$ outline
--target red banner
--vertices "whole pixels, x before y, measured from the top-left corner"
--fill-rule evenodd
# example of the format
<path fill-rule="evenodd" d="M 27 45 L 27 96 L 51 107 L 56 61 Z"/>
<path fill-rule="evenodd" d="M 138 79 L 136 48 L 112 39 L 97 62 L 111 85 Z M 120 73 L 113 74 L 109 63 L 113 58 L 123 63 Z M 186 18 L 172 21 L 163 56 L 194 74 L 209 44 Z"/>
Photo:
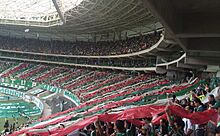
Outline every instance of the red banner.
<path fill-rule="evenodd" d="M 84 119 L 84 120 L 76 122 L 76 123 L 71 126 L 61 130 L 59 129 L 50 130 L 50 135 L 51 134 L 52 134 L 56 136 L 63 136 L 72 132 L 78 129 L 81 129 L 90 124 L 95 122 L 98 119 L 105 122 L 113 122 L 117 120 L 127 120 L 134 123 L 139 125 L 143 123 L 143 122 L 134 119 L 152 117 L 161 113 L 165 112 L 165 110 L 166 106 L 156 106 L 150 105 L 152 106 L 142 106 L 125 110 L 119 113 L 115 114 L 105 114 L 97 115 L 90 117 Z M 168 107 L 168 108 L 173 115 L 176 115 L 181 117 L 190 119 L 194 124 L 202 124 L 206 123 L 211 120 L 215 122 L 217 119 L 218 114 L 216 110 L 209 110 L 202 112 L 190 113 L 184 109 L 178 106 L 174 105 Z M 19 134 L 25 133 L 32 134 L 37 132 L 28 132 L 28 130 L 44 127 L 46 125 L 41 126 L 25 129 L 16 133 L 13 133 L 12 136 L 15 136 Z M 158 122 L 161 118 L 166 118 L 165 114 L 153 120 L 154 123 Z M 49 133 L 49 132 L 38 132 L 41 133 Z M 57 123 L 57 121 L 54 122 Z"/>

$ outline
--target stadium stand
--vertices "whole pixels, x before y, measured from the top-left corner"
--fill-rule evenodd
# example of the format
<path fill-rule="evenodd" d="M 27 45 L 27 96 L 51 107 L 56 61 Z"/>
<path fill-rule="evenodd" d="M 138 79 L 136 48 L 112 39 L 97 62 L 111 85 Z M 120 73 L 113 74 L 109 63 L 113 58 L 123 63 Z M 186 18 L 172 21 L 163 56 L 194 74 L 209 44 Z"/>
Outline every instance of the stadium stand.
<path fill-rule="evenodd" d="M 79 98 L 81 102 L 80 106 L 76 106 L 68 99 L 62 96 L 57 96 L 57 93 L 44 90 L 33 92 L 31 93 L 47 101 L 45 101 L 52 109 L 50 117 L 43 118 L 36 122 L 36 125 L 29 128 L 38 128 L 34 131 L 28 131 L 29 127 L 23 129 L 26 133 L 31 134 L 37 133 L 42 134 L 37 130 L 42 130 L 44 125 L 40 125 L 42 121 L 50 125 L 56 124 L 56 120 L 63 123 L 67 127 L 71 126 L 71 121 L 63 122 L 65 120 L 69 117 L 73 118 L 76 113 L 74 120 L 80 119 L 81 117 L 86 118 L 92 115 L 101 114 L 101 115 L 107 112 L 111 115 L 119 109 L 119 113 L 121 108 L 125 108 L 125 112 L 128 107 L 139 107 L 143 105 L 156 103 L 166 100 L 167 94 L 175 96 L 180 99 L 174 99 L 173 102 L 179 104 L 186 103 L 184 101 L 190 101 L 184 98 L 190 97 L 191 90 L 196 89 L 193 97 L 204 97 L 208 92 L 200 91 L 197 89 L 203 87 L 205 82 L 196 80 L 192 83 L 183 82 L 185 83 L 168 81 L 163 77 L 152 74 L 143 74 L 121 73 L 115 72 L 114 74 L 109 71 L 102 71 L 83 69 L 52 66 L 48 66 L 40 64 L 36 65 L 36 64 L 21 63 L 14 66 L 7 68 L 3 71 L 2 77 L 7 78 L 7 77 L 14 78 L 11 76 L 27 80 L 31 80 L 40 83 L 46 83 L 68 90 L 73 93 Z M 53 133 L 61 133 L 58 128 L 50 130 Z M 70 133 L 65 128 L 65 134 Z M 20 133 L 19 131 L 12 134 L 16 135 Z M 136 125 L 140 125 L 139 121 Z M 7 63 L 6 61 L 1 63 Z M 62 116 L 64 115 L 70 115 L 68 116 Z M 90 124 L 93 122 L 87 122 Z M 42 133 L 48 133 L 47 131 Z M 21 75 L 20 70 L 23 74 Z M 156 125 L 157 123 L 154 119 Z"/>
<path fill-rule="evenodd" d="M 71 68 L 60 66 L 55 66 L 40 64 L 20 63 L 18 64 L 11 62 L 9 66 L 5 67 L 1 75 L 2 78 L 15 78 L 35 82 L 39 84 L 46 84 L 66 90 L 74 94 L 81 102 L 79 106 L 75 105 L 71 100 L 56 92 L 51 92 L 50 90 L 44 89 L 37 91 L 33 90 L 32 94 L 43 100 L 51 109 L 51 114 L 37 121 L 28 122 L 22 129 L 22 131 L 16 131 L 11 135 L 18 135 L 24 133 L 33 135 L 36 134 L 49 135 L 48 133 L 60 134 L 65 135 L 71 133 L 73 130 L 83 132 L 92 133 L 88 130 L 81 131 L 84 125 L 80 125 L 77 129 L 71 127 L 76 125 L 71 125 L 73 120 L 79 123 L 81 118 L 86 118 L 82 121 L 90 126 L 96 121 L 87 120 L 91 117 L 98 118 L 103 122 L 107 122 L 105 113 L 116 116 L 115 113 L 120 113 L 124 115 L 123 113 L 130 110 L 143 107 L 146 105 L 152 105 L 161 112 L 164 111 L 167 113 L 162 115 L 155 119 L 152 119 L 153 115 L 147 115 L 148 111 L 143 111 L 147 116 L 141 116 L 140 118 L 151 120 L 156 126 L 158 126 L 159 120 L 164 118 L 165 115 L 170 115 L 166 108 L 157 105 L 165 105 L 167 98 L 173 96 L 172 104 L 179 104 L 184 107 L 192 107 L 196 113 L 198 107 L 196 105 L 190 105 L 192 101 L 198 102 L 201 105 L 200 101 L 212 95 L 205 88 L 207 83 L 203 81 L 199 81 L 198 79 L 191 83 L 176 81 L 169 81 L 162 76 L 158 76 L 154 74 L 143 73 L 141 74 L 125 72 L 115 72 L 103 70 L 92 70 L 81 68 Z M 49 126 L 57 124 L 59 121 L 67 128 L 59 129 L 61 127 L 56 127 L 47 131 L 43 129 L 45 125 L 41 125 L 42 122 Z M 123 117 L 129 120 L 125 121 L 134 125 L 139 126 L 143 123 L 136 120 L 131 121 L 129 118 L 130 115 Z M 170 110 L 176 114 L 178 114 L 182 109 L 178 109 L 178 106 L 170 106 Z M 209 110 L 204 112 L 204 115 L 210 114 L 214 116 L 216 112 Z M 193 112 L 189 119 L 193 120 L 195 116 Z M 212 118 L 206 118 L 203 123 L 207 123 L 208 120 L 212 120 Z M 208 105 L 202 109 L 202 112 L 211 105 Z M 35 126 L 26 127 L 33 123 L 35 123 Z M 1 61 L 3 67 L 7 62 Z M 104 133 L 108 133 L 103 129 L 99 129 Z M 218 81 L 216 79 L 212 79 L 213 83 Z M 102 125 L 107 126 L 108 124 L 102 122 Z M 148 133 L 152 133 L 153 129 L 151 128 Z M 186 117 L 187 116 L 182 114 L 178 116 Z M 158 134 L 163 133 L 169 133 L 158 131 Z M 201 124 L 197 119 L 196 123 Z M 71 117 L 72 121 L 68 121 Z M 95 115 L 100 114 L 100 117 Z M 101 133 L 97 131 L 96 134 Z M 183 133 L 181 131 L 177 133 Z M 25 91 L 28 91 L 30 88 Z M 133 114 L 134 112 L 129 113 Z"/>
<path fill-rule="evenodd" d="M 220 135 L 220 60 L 219 12 L 220 6 L 220 1 L 190 0 L 178 1 L 170 0 L 52 0 L 0 0 L 0 135 L 6 136 L 216 136 Z"/>
<path fill-rule="evenodd" d="M 76 107 L 60 113 L 55 116 L 54 115 L 50 117 L 56 119 L 56 117 L 62 116 L 64 114 L 73 115 L 77 113 L 82 113 L 77 116 L 73 117 L 76 119 L 80 119 L 80 117 L 84 117 L 89 116 L 92 114 L 100 114 L 105 113 L 105 111 L 109 109 L 116 108 L 123 105 L 126 107 L 130 105 L 129 104 L 141 106 L 141 101 L 143 98 L 146 105 L 147 101 L 149 103 L 155 102 L 154 97 L 153 98 L 154 94 L 157 98 L 155 99 L 166 99 L 167 96 L 164 93 L 170 92 L 171 93 L 175 94 L 178 96 L 184 95 L 186 93 L 184 92 L 189 92 L 192 88 L 196 88 L 196 87 L 201 84 L 197 82 L 193 85 L 180 85 L 179 87 L 166 84 L 168 85 L 163 86 L 165 84 L 169 82 L 161 82 L 155 81 L 156 84 L 152 83 L 148 84 L 148 87 L 144 88 L 144 87 L 137 88 L 135 91 L 137 91 L 139 95 L 130 95 L 132 91 L 131 92 L 123 91 L 124 92 L 128 95 L 122 94 L 123 98 L 119 97 L 121 95 L 116 95 L 120 98 L 116 99 L 115 100 L 113 95 L 112 95 L 102 98 L 92 100 L 85 103 L 82 103 L 80 107 Z M 142 94 L 140 90 L 144 89 L 149 88 L 154 89 L 150 91 L 149 90 L 149 94 Z M 167 91 L 162 93 L 161 94 L 159 89 L 165 89 L 161 87 L 167 87 L 169 88 L 170 85 L 170 89 L 166 89 Z M 67 126 L 72 122 L 64 122 L 65 127 Z M 54 129 L 53 128 L 52 133 L 56 132 L 60 129 Z M 47 123 L 51 125 L 55 123 L 56 121 L 53 122 L 49 122 Z M 92 119 L 89 121 L 85 123 L 93 123 Z M 40 125 L 36 125 L 36 128 L 43 127 Z M 45 120 L 50 119 L 48 118 L 44 118 L 40 120 Z M 162 86 L 156 86 L 158 87 L 155 86 L 159 84 L 161 84 Z M 37 132 L 37 130 L 34 130 L 38 133 L 41 134 L 41 132 Z M 104 100 L 101 104 L 99 103 L 103 100 Z M 154 93 L 150 92 L 155 90 Z M 35 132 L 30 132 L 30 134 L 34 133 Z M 101 118 L 101 120 L 106 120 L 102 118 Z M 26 128 L 27 131 L 30 128 Z M 64 121 L 66 118 L 63 117 Z M 115 114 L 110 112 L 110 114 Z M 42 132 L 45 133 L 49 133 L 47 132 Z M 66 134 L 65 132 L 62 134 Z M 106 123 L 102 124 L 105 125 L 105 124 Z"/>
<path fill-rule="evenodd" d="M 110 41 L 90 42 L 79 42 L 73 43 L 69 42 L 51 41 L 42 41 L 34 39 L 19 39 L 4 37 L 0 37 L 0 42 L 1 40 L 0 46 L 1 44 L 0 49 L 9 50 L 28 52 L 42 53 L 49 54 L 71 55 L 77 55 L 96 56 L 117 55 L 130 53 L 135 52 L 137 52 L 148 48 L 155 44 L 160 38 L 160 33 L 162 32 L 156 32 L 156 33 L 134 37 L 128 38 L 126 40 L 114 41 Z"/>

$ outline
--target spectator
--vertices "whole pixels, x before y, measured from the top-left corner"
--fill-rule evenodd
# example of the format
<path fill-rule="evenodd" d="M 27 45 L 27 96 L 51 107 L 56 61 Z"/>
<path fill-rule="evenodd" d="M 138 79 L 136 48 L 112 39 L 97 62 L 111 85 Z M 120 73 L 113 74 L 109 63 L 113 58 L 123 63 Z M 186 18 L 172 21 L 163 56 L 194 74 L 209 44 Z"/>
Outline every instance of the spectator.
<path fill-rule="evenodd" d="M 198 112 L 202 112 L 202 111 L 206 110 L 206 106 L 203 104 L 199 98 L 195 98 L 194 100 L 195 108 L 196 106 L 195 111 Z"/>
<path fill-rule="evenodd" d="M 107 123 L 107 127 L 106 134 L 108 136 L 112 135 L 114 132 L 114 124 L 110 122 L 111 123 Z"/>
<path fill-rule="evenodd" d="M 161 118 L 160 123 L 158 135 L 161 136 L 169 135 L 168 134 L 168 122 L 166 120 L 162 119 Z"/>
<path fill-rule="evenodd" d="M 126 136 L 126 130 L 124 126 L 125 126 L 124 121 L 120 120 L 117 120 L 115 123 L 116 130 L 115 133 L 114 133 L 110 136 Z"/>
<path fill-rule="evenodd" d="M 95 124 L 91 124 L 90 128 L 91 126 L 91 131 L 90 136 L 96 136 L 96 129 L 94 125 Z"/>
<path fill-rule="evenodd" d="M 184 136 L 184 124 L 183 120 L 179 117 L 177 116 L 173 116 L 173 120 L 172 121 L 171 116 L 168 109 L 167 108 L 166 113 L 169 124 L 170 128 L 171 126 L 171 131 L 169 133 L 170 136 Z"/>
<path fill-rule="evenodd" d="M 213 107 L 213 108 L 217 109 L 218 113 L 217 127 L 219 127 L 220 125 L 220 101 L 217 101 Z"/>
<path fill-rule="evenodd" d="M 216 129 L 216 136 L 220 136 L 220 127 L 219 125 Z"/>
<path fill-rule="evenodd" d="M 184 124 L 184 132 L 186 136 L 190 136 L 193 132 L 193 125 L 190 120 L 191 119 L 183 118 Z M 189 107 L 191 106 L 186 106 L 185 109 L 191 113 L 193 112 L 193 108 Z"/>
<path fill-rule="evenodd" d="M 149 118 L 145 119 L 144 118 L 145 125 L 141 128 L 144 130 L 145 134 L 145 136 L 149 136 L 152 135 L 153 131 L 153 126 L 151 122 L 151 119 L 147 119 Z"/>
<path fill-rule="evenodd" d="M 213 94 L 210 94 L 208 97 L 208 104 L 207 102 L 208 106 L 209 107 L 210 107 L 214 106 L 216 102 L 215 98 Z"/>
<path fill-rule="evenodd" d="M 195 135 L 198 136 L 205 136 L 206 132 L 205 134 L 206 131 L 205 126 L 207 124 L 199 124 L 201 125 L 196 124 L 195 127 Z M 195 108 L 195 112 L 202 112 L 206 110 L 206 106 L 203 104 L 199 98 L 195 98 L 194 100 Z"/>

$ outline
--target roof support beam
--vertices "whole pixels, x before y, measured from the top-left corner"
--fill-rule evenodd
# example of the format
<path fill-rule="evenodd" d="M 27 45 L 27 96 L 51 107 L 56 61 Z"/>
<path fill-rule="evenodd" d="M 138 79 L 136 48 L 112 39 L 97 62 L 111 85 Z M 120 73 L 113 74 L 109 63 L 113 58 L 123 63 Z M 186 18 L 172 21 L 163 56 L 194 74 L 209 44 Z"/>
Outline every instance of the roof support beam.
<path fill-rule="evenodd" d="M 173 64 L 167 65 L 166 68 L 168 70 L 183 71 L 185 69 L 178 67 L 177 68 L 177 63 L 175 63 Z"/>
<path fill-rule="evenodd" d="M 182 14 L 182 24 L 178 30 L 176 34 L 178 38 L 196 38 L 201 37 L 199 38 L 210 37 L 220 37 L 220 28 L 219 26 L 220 20 L 216 17 L 220 16 L 220 13 L 218 12 L 197 12 L 195 13 L 186 13 Z"/>
<path fill-rule="evenodd" d="M 218 53 L 217 55 L 219 56 L 220 51 L 220 47 L 219 45 L 220 41 L 220 37 L 206 37 L 202 38 L 190 38 L 188 41 L 188 45 L 187 49 L 191 52 L 204 52 L 208 53 L 208 52 L 212 53 L 216 53 L 214 52 Z M 214 54 L 210 54 L 211 56 Z"/>
<path fill-rule="evenodd" d="M 197 65 L 192 65 L 186 64 L 179 62 L 177 62 L 177 67 L 180 68 L 193 69 L 205 69 L 206 67 L 205 66 Z"/>
<path fill-rule="evenodd" d="M 201 65 L 219 65 L 220 63 L 220 58 L 218 57 L 196 57 L 186 56 L 185 61 L 186 64 Z"/>
<path fill-rule="evenodd" d="M 56 8 L 57 11 L 59 16 L 63 23 L 64 25 L 66 22 L 64 15 L 64 14 L 61 10 L 61 9 L 60 5 L 59 0 L 52 0 L 55 8 Z"/>
<path fill-rule="evenodd" d="M 164 26 L 168 32 L 181 47 L 186 51 L 187 41 L 184 40 L 186 39 L 179 39 L 174 35 L 180 30 L 178 30 L 182 24 L 181 22 L 182 22 L 180 17 L 182 17 L 176 11 L 173 7 L 172 2 L 171 2 L 168 0 L 156 0 L 158 1 L 152 0 L 141 0 L 143 1 L 143 5 L 155 16 L 158 17 L 159 20 Z"/>

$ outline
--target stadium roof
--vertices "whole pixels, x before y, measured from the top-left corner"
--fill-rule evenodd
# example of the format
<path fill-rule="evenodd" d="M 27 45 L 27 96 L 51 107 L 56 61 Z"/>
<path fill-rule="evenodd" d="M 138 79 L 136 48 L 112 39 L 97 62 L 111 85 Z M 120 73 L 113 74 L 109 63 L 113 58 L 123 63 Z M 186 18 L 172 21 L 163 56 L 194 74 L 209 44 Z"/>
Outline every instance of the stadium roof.
<path fill-rule="evenodd" d="M 25 37 L 32 37 L 31 35 L 35 36 L 39 34 L 41 38 L 42 37 L 50 39 L 56 37 L 55 39 L 71 39 L 69 37 L 73 37 L 77 34 L 82 34 L 106 32 L 113 32 L 117 31 L 130 30 L 134 28 L 140 27 L 142 28 L 147 27 L 152 30 L 155 29 L 155 23 L 158 23 L 158 21 L 143 5 L 142 0 L 76 0 L 4 0 L 0 2 L 0 35 L 25 35 Z M 60 10 L 65 20 L 65 23 L 61 20 L 57 10 L 54 5 L 53 1 L 57 1 Z M 29 33 L 24 32 L 25 29 L 30 29 Z"/>
<path fill-rule="evenodd" d="M 43 25 L 44 27 L 43 22 L 46 22 L 55 20 L 59 20 L 60 18 L 58 14 L 54 4 L 52 0 L 1 0 L 0 5 L 0 19 L 2 24 L 11 24 L 22 25 L 22 21 L 24 26 L 26 24 L 33 25 L 37 25 L 39 24 L 28 23 L 28 21 L 33 22 L 42 22 L 42 27 Z M 59 6 L 60 10 L 64 13 L 69 10 L 74 8 L 80 4 L 83 0 L 56 0 Z M 49 25 L 44 25 L 47 26 L 51 26 Z"/>

